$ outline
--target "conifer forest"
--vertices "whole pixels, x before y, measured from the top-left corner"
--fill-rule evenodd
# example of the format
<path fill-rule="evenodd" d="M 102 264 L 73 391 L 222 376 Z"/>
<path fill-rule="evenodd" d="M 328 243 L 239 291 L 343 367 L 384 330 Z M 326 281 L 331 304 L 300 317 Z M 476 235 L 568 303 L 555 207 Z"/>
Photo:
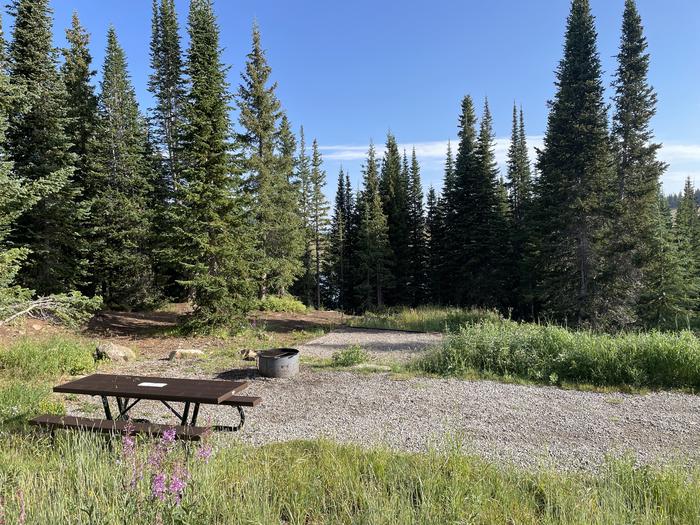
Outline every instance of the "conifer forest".
<path fill-rule="evenodd" d="M 396 136 L 389 132 L 379 148 L 370 142 L 359 187 L 352 186 L 348 172 L 328 173 L 315 132 L 289 120 L 277 92 L 277 78 L 267 58 L 262 30 L 253 23 L 250 44 L 238 85 L 229 85 L 219 43 L 222 29 L 211 0 L 190 0 L 186 27 L 180 27 L 173 0 L 153 0 L 148 89 L 155 102 L 149 109 L 139 106 L 118 32 L 110 26 L 103 63 L 95 64 L 89 49 L 91 37 L 76 12 L 66 32 L 67 48 L 57 49 L 53 43 L 54 23 L 49 0 L 11 0 L 7 8 L 11 21 L 0 35 L 0 308 L 4 320 L 31 309 L 50 309 L 68 317 L 84 309 L 146 310 L 168 301 L 190 301 L 195 310 L 190 323 L 196 327 L 222 325 L 245 314 L 265 297 L 293 295 L 310 307 L 357 313 L 401 306 L 442 305 L 494 309 L 517 320 L 545 321 L 606 331 L 643 328 L 676 329 L 697 326 L 700 321 L 700 221 L 697 190 L 689 178 L 681 195 L 665 196 L 660 183 L 667 166 L 661 159 L 651 124 L 658 98 L 648 79 L 650 61 L 643 23 L 633 0 L 625 1 L 612 86 L 604 83 L 594 18 L 587 0 L 573 0 L 565 27 L 562 56 L 556 68 L 543 146 L 533 156 L 527 144 L 527 107 L 492 107 L 466 93 L 445 126 L 445 136 L 457 135 L 444 160 L 444 178 L 439 188 L 424 185 L 416 151 L 401 150 Z M 494 118 L 513 122 L 506 170 L 499 170 L 495 154 Z"/>

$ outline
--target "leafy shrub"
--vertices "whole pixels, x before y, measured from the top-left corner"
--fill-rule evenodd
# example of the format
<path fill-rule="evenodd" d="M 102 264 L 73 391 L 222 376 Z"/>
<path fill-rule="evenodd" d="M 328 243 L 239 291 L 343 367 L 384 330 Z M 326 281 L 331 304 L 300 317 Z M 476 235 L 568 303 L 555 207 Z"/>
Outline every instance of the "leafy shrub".
<path fill-rule="evenodd" d="M 347 348 L 332 355 L 332 361 L 334 366 L 345 367 L 356 365 L 365 362 L 369 359 L 369 354 L 359 346 L 355 345 Z"/>
<path fill-rule="evenodd" d="M 0 426 L 12 426 L 23 425 L 29 419 L 39 414 L 64 414 L 64 406 L 59 402 L 50 398 L 51 389 L 48 385 L 14 381 L 8 384 L 0 385 Z"/>
<path fill-rule="evenodd" d="M 498 312 L 493 310 L 422 306 L 417 308 L 401 308 L 391 309 L 385 312 L 376 313 L 368 312 L 358 319 L 351 320 L 350 324 L 357 327 L 406 330 L 425 332 L 450 332 L 458 330 L 460 326 L 486 321 L 499 322 L 503 318 Z"/>
<path fill-rule="evenodd" d="M 33 380 L 43 378 L 57 378 L 64 374 L 75 375 L 86 373 L 96 369 L 93 354 L 94 349 L 88 342 L 66 337 L 54 337 L 42 340 L 22 339 L 6 349 L 0 349 L 0 369 L 5 369 L 13 378 Z"/>
<path fill-rule="evenodd" d="M 259 300 L 256 304 L 255 309 L 262 311 L 275 312 L 302 313 L 307 310 L 306 306 L 301 302 L 295 298 L 289 295 L 277 296 L 272 295 Z"/>
<path fill-rule="evenodd" d="M 503 321 L 498 323 L 486 322 L 465 326 L 448 338 L 442 347 L 416 362 L 416 366 L 424 371 L 444 375 L 462 375 L 474 370 L 500 376 L 514 376 L 540 382 L 568 382 L 598 385 L 629 385 L 637 387 L 662 387 L 700 389 L 700 340 L 690 332 L 667 333 L 655 332 L 612 335 L 570 330 L 554 326 Z"/>

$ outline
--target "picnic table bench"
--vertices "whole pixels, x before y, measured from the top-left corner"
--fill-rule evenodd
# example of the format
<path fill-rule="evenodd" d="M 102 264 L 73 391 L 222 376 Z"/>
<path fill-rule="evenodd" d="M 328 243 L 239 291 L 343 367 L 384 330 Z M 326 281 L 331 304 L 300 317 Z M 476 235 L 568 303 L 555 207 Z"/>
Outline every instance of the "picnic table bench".
<path fill-rule="evenodd" d="M 210 428 L 219 431 L 239 431 L 245 423 L 244 407 L 255 407 L 263 401 L 258 397 L 237 395 L 250 385 L 247 381 L 206 380 L 106 374 L 93 374 L 55 387 L 53 392 L 97 396 L 101 397 L 105 419 L 98 419 L 70 416 L 41 415 L 30 420 L 30 424 L 50 429 L 52 433 L 56 429 L 75 429 L 106 433 L 123 433 L 161 435 L 165 430 L 174 428 L 178 439 L 198 441 L 209 428 L 196 426 L 201 404 L 232 406 L 238 410 L 240 423 L 234 426 L 217 425 Z M 157 424 L 146 421 L 130 418 L 129 412 L 142 400 L 158 400 L 180 420 L 178 425 Z M 115 398 L 117 409 L 115 417 L 109 401 L 111 397 Z M 181 413 L 172 406 L 173 403 L 184 403 Z"/>

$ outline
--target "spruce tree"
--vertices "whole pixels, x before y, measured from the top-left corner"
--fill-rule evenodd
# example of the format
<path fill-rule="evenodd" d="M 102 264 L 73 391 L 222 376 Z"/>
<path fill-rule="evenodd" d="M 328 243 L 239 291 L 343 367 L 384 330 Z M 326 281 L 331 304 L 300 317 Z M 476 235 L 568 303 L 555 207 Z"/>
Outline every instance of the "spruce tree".
<path fill-rule="evenodd" d="M 346 257 L 348 240 L 347 235 L 348 228 L 346 223 L 351 219 L 347 215 L 347 206 L 346 199 L 348 195 L 345 186 L 345 174 L 341 166 L 339 171 L 336 194 L 330 230 L 326 273 L 328 277 L 326 296 L 331 307 L 345 310 L 348 305 L 345 295 L 346 287 L 346 281 L 349 276 L 348 265 L 349 261 Z"/>
<path fill-rule="evenodd" d="M 184 66 L 179 31 L 179 25 L 174 0 L 153 0 L 152 31 L 150 47 L 150 60 L 152 72 L 149 78 L 148 88 L 155 100 L 155 106 L 152 111 L 152 137 L 162 160 L 161 173 L 163 184 L 169 194 L 172 190 L 174 181 L 178 179 L 180 153 L 183 130 L 183 108 L 185 92 Z"/>
<path fill-rule="evenodd" d="M 420 168 L 414 147 L 412 151 L 408 189 L 409 242 L 408 259 L 408 302 L 414 306 L 424 303 L 428 294 L 427 277 L 428 279 L 427 267 L 428 261 L 425 216 L 423 204 L 423 193 L 420 175 Z"/>
<path fill-rule="evenodd" d="M 379 189 L 382 198 L 384 213 L 387 220 L 389 240 L 394 259 L 392 263 L 393 275 L 395 287 L 387 293 L 385 299 L 388 304 L 405 304 L 409 302 L 407 291 L 409 279 L 408 256 L 409 230 L 408 185 L 408 169 L 407 162 L 403 162 L 394 135 L 388 132 L 380 176 Z"/>
<path fill-rule="evenodd" d="M 688 280 L 687 261 L 683 260 L 676 241 L 671 212 L 667 201 L 659 191 L 650 247 L 655 252 L 655 257 L 651 259 L 648 270 L 643 273 L 642 291 L 637 307 L 642 323 L 646 328 L 675 329 L 686 328 L 688 320 L 696 313 L 689 309 L 689 286 L 694 285 Z"/>
<path fill-rule="evenodd" d="M 226 68 L 222 63 L 218 28 L 211 0 L 191 0 L 188 20 L 189 46 L 186 57 L 186 72 L 189 79 L 189 89 L 183 113 L 184 123 L 181 183 L 177 183 L 173 208 L 172 253 L 173 260 L 179 263 L 185 276 L 182 283 L 188 290 L 195 307 L 194 316 L 191 326 L 229 324 L 251 306 L 253 293 L 250 248 L 254 236 L 245 214 L 250 206 L 242 192 L 241 174 L 232 161 L 231 126 L 229 115 L 231 98 L 226 80 Z"/>
<path fill-rule="evenodd" d="M 277 292 L 286 290 L 302 270 L 299 260 L 302 255 L 303 244 L 299 242 L 288 242 L 290 237 L 300 241 L 300 225 L 296 222 L 284 221 L 294 214 L 296 203 L 286 198 L 290 193 L 288 176 L 280 169 L 278 154 L 275 148 L 279 127 L 279 122 L 283 114 L 280 103 L 276 95 L 276 82 L 268 85 L 271 71 L 261 44 L 259 28 L 256 23 L 253 28 L 251 51 L 248 55 L 237 97 L 239 112 L 239 121 L 243 129 L 238 138 L 244 154 L 248 188 L 252 199 L 255 227 L 259 241 L 257 248 L 256 266 L 259 283 L 259 294 L 262 298 L 271 291 Z"/>
<path fill-rule="evenodd" d="M 9 47 L 9 63 L 10 83 L 14 95 L 9 116 L 9 124 L 6 141 L 9 159 L 14 163 L 14 172 L 19 179 L 32 183 L 37 182 L 62 188 L 42 200 L 21 216 L 11 236 L 12 244 L 29 249 L 29 256 L 19 276 L 21 283 L 43 295 L 71 290 L 82 284 L 86 262 L 82 254 L 79 226 L 84 218 L 85 208 L 79 205 L 80 188 L 72 178 L 75 160 L 66 131 L 68 120 L 66 112 L 67 100 L 66 92 L 57 69 L 57 52 L 52 43 L 52 13 L 46 0 L 14 0 L 8 5 L 14 20 L 13 37 Z"/>
<path fill-rule="evenodd" d="M 602 246 L 606 229 L 606 207 L 614 174 L 610 150 L 600 62 L 596 41 L 597 36 L 588 0 L 573 0 L 567 24 L 563 57 L 556 72 L 556 95 L 551 103 L 543 149 L 539 156 L 538 204 L 539 294 L 545 315 L 556 319 L 597 325 L 603 323 L 606 310 L 604 299 L 596 285 L 603 269 Z"/>
<path fill-rule="evenodd" d="M 368 310 L 374 308 L 382 308 L 385 304 L 385 293 L 392 285 L 392 278 L 390 268 L 393 256 L 389 242 L 387 221 L 383 208 L 379 188 L 378 169 L 374 145 L 370 144 L 367 161 L 363 168 L 363 189 L 357 200 L 357 242 L 355 250 L 356 266 L 356 281 L 355 292 L 357 296 L 358 306 L 363 310 Z"/>
<path fill-rule="evenodd" d="M 89 50 L 90 36 L 80 22 L 78 15 L 75 11 L 72 16 L 72 24 L 70 29 L 66 30 L 66 39 L 69 45 L 63 52 L 64 62 L 61 68 L 61 74 L 67 95 L 66 104 L 67 121 L 66 130 L 67 138 L 72 145 L 71 150 L 75 157 L 75 172 L 73 178 L 82 191 L 81 200 L 88 200 L 93 197 L 96 188 L 91 187 L 89 178 L 91 146 L 94 142 L 97 123 L 97 96 L 92 82 L 95 72 L 92 68 L 92 57 Z"/>
<path fill-rule="evenodd" d="M 530 212 L 532 204 L 532 180 L 530 164 L 528 154 L 523 112 L 521 107 L 519 114 L 514 104 L 511 137 L 511 141 L 508 152 L 507 171 L 508 179 L 506 185 L 508 193 L 510 224 L 510 235 L 512 254 L 513 286 L 512 305 L 518 315 L 532 315 L 533 289 L 534 285 L 530 236 Z"/>
<path fill-rule="evenodd" d="M 302 269 L 301 274 L 295 286 L 296 294 L 300 296 L 305 305 L 309 306 L 313 305 L 314 279 L 313 250 L 313 230 L 311 224 L 312 193 L 311 178 L 311 160 L 307 154 L 304 130 L 301 126 L 300 133 L 300 146 L 299 153 L 296 163 L 296 178 L 298 182 L 298 206 L 301 225 L 301 235 L 303 247 L 302 254 Z"/>
<path fill-rule="evenodd" d="M 321 269 L 325 267 L 327 236 L 329 223 L 328 212 L 330 208 L 323 192 L 326 182 L 326 174 L 322 167 L 322 160 L 317 141 L 314 139 L 312 147 L 311 174 L 311 213 L 310 217 L 313 236 L 313 242 L 315 301 L 315 305 L 317 309 L 321 307 L 321 300 L 322 276 Z"/>
<path fill-rule="evenodd" d="M 441 252 L 443 248 L 442 238 L 443 222 L 440 203 L 434 188 L 431 186 L 428 191 L 426 202 L 426 220 L 427 254 L 428 297 L 431 302 L 438 303 L 442 302 L 441 269 Z"/>
<path fill-rule="evenodd" d="M 148 198 L 152 180 L 151 164 L 146 146 L 146 123 L 139 111 L 134 89 L 129 76 L 125 54 L 119 43 L 114 28 L 110 28 L 107 37 L 107 44 L 98 105 L 99 122 L 97 127 L 90 186 L 95 190 L 90 202 L 90 230 L 88 234 L 91 265 L 91 280 L 94 291 L 101 295 L 109 307 L 131 309 L 149 306 L 157 299 L 149 247 L 151 238 Z"/>
<path fill-rule="evenodd" d="M 612 307 L 616 323 L 621 325 L 630 324 L 637 319 L 636 306 L 639 300 L 646 273 L 656 256 L 653 239 L 657 227 L 658 189 L 661 177 L 667 166 L 656 158 L 661 144 L 654 143 L 650 123 L 656 111 L 656 95 L 648 82 L 649 56 L 641 22 L 634 0 L 626 0 L 624 11 L 617 70 L 613 86 L 615 90 L 615 109 L 612 128 L 612 143 L 615 156 L 616 176 L 615 187 L 612 193 L 611 214 L 615 216 L 608 238 L 607 255 L 607 270 L 604 277 L 605 294 Z"/>
<path fill-rule="evenodd" d="M 691 180 L 687 177 L 683 193 L 676 213 L 674 226 L 675 240 L 678 252 L 680 271 L 683 280 L 685 292 L 680 306 L 687 312 L 687 316 L 694 321 L 700 316 L 700 269 L 700 217 L 698 213 L 699 208 L 695 198 L 695 192 Z"/>

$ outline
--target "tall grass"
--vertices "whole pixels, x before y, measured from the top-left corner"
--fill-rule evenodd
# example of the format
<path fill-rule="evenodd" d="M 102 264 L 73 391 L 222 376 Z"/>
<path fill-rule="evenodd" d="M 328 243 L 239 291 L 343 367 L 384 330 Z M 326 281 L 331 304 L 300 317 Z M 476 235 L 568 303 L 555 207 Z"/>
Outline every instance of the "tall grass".
<path fill-rule="evenodd" d="M 207 464 L 192 455 L 185 462 L 190 475 L 181 505 L 155 499 L 147 483 L 133 484 L 132 465 L 120 454 L 118 445 L 112 453 L 92 435 L 72 434 L 58 437 L 55 448 L 50 447 L 47 440 L 4 435 L 0 449 L 0 496 L 6 523 L 18 523 L 23 504 L 28 524 L 150 524 L 154 523 L 269 524 L 426 524 L 473 523 L 486 524 L 697 523 L 700 518 L 700 470 L 680 468 L 639 468 L 626 461 L 610 461 L 597 473 L 565 473 L 544 469 L 528 471 L 492 463 L 454 451 L 419 455 L 342 446 L 323 441 L 286 443 L 258 448 L 234 445 L 214 453 Z"/>
<path fill-rule="evenodd" d="M 0 370 L 4 370 L 14 378 L 33 380 L 55 378 L 65 374 L 74 375 L 86 373 L 95 369 L 94 348 L 88 343 L 79 339 L 61 336 L 57 336 L 46 339 L 36 339 L 24 338 L 4 349 L 0 349 Z"/>
<path fill-rule="evenodd" d="M 496 322 L 503 318 L 494 310 L 423 306 L 416 308 L 402 308 L 390 309 L 385 312 L 375 313 L 369 312 L 358 318 L 349 320 L 351 326 L 370 328 L 405 330 L 425 332 L 438 332 L 458 330 L 460 326 L 472 324 L 488 320 Z"/>
<path fill-rule="evenodd" d="M 499 322 L 484 322 L 462 326 L 458 332 L 449 336 L 443 346 L 417 361 L 416 366 L 423 371 L 444 375 L 462 375 L 475 371 L 502 376 L 513 376 L 535 381 L 554 383 L 568 382 L 607 386 L 628 385 L 638 387 L 655 387 L 700 389 L 700 339 L 690 332 L 667 333 L 655 332 L 611 335 L 569 330 L 561 327 L 521 323 L 506 320 Z"/>

